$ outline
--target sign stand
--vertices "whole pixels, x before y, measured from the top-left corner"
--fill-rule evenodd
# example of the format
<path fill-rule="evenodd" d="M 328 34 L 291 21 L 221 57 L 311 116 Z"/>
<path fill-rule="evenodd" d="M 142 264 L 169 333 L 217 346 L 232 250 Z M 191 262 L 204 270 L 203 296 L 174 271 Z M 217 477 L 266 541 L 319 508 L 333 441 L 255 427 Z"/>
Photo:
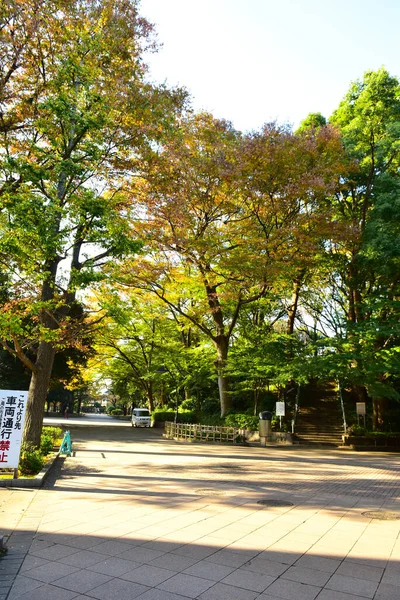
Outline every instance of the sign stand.
<path fill-rule="evenodd" d="M 364 417 L 363 418 L 364 428 L 366 427 L 366 403 L 364 402 L 357 402 L 356 405 L 356 409 L 358 420 L 358 425 L 360 425 L 360 416 Z"/>
<path fill-rule="evenodd" d="M 285 416 L 285 402 L 276 402 L 276 416 L 279 416 L 280 427 L 280 431 L 282 428 L 282 416 Z"/>
<path fill-rule="evenodd" d="M 28 395 L 28 391 L 6 390 L 0 390 L 0 421 L 1 425 L 0 432 L 0 469 L 13 469 L 13 478 L 18 479 L 18 469 L 24 424 Z"/>
<path fill-rule="evenodd" d="M 61 454 L 66 454 L 67 456 L 71 456 L 72 452 L 72 444 L 70 435 L 70 431 L 66 431 L 60 447 L 59 452 Z"/>

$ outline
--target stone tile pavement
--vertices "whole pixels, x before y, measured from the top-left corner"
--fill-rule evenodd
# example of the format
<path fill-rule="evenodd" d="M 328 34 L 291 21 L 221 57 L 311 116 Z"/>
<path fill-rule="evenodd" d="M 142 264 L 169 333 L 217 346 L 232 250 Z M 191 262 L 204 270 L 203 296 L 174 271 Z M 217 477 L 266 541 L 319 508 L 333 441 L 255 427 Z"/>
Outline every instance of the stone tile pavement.
<path fill-rule="evenodd" d="M 0 490 L 0 532 L 8 536 L 9 555 L 0 561 L 0 599 L 15 600 L 181 600 L 197 598 L 201 600 L 400 600 L 400 520 L 373 519 L 384 511 L 400 518 L 400 455 L 297 448 L 254 448 L 176 443 L 162 439 L 159 432 L 124 429 L 100 433 L 79 428 L 71 429 L 76 456 L 61 460 L 42 490 Z M 287 506 L 268 506 L 271 500 Z"/>

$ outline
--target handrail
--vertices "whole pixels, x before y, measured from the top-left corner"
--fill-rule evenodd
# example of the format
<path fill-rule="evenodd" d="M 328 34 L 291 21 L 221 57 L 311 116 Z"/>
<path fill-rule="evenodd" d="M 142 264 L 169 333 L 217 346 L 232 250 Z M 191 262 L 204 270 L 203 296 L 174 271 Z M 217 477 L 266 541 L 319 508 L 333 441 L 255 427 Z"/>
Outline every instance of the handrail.
<path fill-rule="evenodd" d="M 343 401 L 342 390 L 339 379 L 337 381 L 338 389 L 338 393 L 342 411 L 343 423 L 344 430 L 344 434 L 346 434 L 347 430 L 347 426 L 345 414 L 344 402 Z"/>
<path fill-rule="evenodd" d="M 300 394 L 301 384 L 298 384 L 298 388 L 297 389 L 295 402 L 293 419 L 292 420 L 292 434 L 296 433 L 295 432 L 295 427 L 297 415 L 299 408 L 300 398 Z"/>

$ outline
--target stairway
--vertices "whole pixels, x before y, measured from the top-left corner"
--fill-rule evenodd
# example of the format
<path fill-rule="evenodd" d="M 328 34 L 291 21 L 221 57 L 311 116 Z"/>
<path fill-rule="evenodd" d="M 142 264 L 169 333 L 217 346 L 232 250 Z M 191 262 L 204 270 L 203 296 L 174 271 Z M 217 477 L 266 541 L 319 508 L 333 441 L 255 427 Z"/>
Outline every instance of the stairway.
<path fill-rule="evenodd" d="M 337 447 L 342 445 L 343 425 L 342 413 L 335 386 L 331 384 L 313 384 L 306 387 L 303 392 L 296 421 L 295 434 L 295 440 L 301 444 L 318 446 Z"/>

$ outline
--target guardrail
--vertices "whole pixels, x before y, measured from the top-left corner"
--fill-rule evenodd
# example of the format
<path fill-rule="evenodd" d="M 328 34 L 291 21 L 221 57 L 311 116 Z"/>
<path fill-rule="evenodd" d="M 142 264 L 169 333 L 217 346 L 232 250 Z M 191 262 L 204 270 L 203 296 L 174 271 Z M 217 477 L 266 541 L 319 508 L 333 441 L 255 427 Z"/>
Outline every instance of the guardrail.
<path fill-rule="evenodd" d="M 244 438 L 244 430 L 231 427 L 208 426 L 197 424 L 186 424 L 169 422 L 165 422 L 165 437 L 172 439 L 194 440 L 198 441 L 215 442 L 229 442 L 234 444 L 243 442 Z"/>

